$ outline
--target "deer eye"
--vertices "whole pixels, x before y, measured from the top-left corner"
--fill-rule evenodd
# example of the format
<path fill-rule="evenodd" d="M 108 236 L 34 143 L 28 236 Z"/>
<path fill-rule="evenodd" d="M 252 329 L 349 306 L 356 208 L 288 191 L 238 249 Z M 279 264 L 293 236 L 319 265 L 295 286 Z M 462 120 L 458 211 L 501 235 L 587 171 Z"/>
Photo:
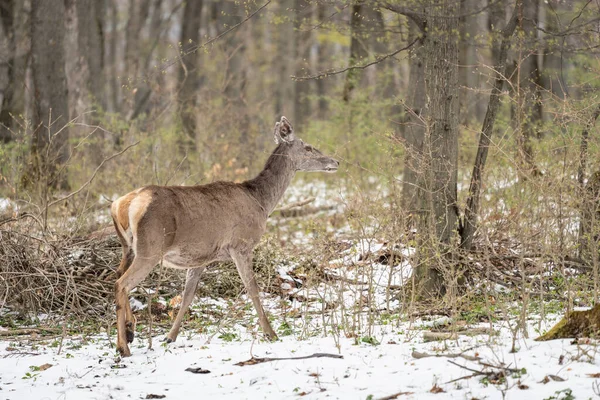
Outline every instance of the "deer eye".
<path fill-rule="evenodd" d="M 304 149 L 309 152 L 312 152 L 313 150 L 313 148 L 309 146 L 305 146 L 305 147 Z"/>

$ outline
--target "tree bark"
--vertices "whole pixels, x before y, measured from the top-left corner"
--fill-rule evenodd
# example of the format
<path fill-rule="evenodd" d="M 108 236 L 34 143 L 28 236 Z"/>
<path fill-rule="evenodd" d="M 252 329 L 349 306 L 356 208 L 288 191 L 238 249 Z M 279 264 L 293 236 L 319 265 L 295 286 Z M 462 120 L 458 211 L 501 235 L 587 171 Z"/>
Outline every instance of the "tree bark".
<path fill-rule="evenodd" d="M 294 0 L 280 0 L 278 14 L 285 21 L 277 26 L 277 53 L 278 75 L 275 90 L 276 95 L 275 108 L 276 115 L 296 116 L 295 108 L 296 86 L 291 78 L 295 70 L 294 58 L 296 53 L 294 35 L 294 25 L 290 22 L 293 18 L 293 14 Z M 295 125 L 297 121 L 291 121 Z"/>
<path fill-rule="evenodd" d="M 423 154 L 423 141 L 426 129 L 424 118 L 425 104 L 425 88 L 424 73 L 423 44 L 421 40 L 410 50 L 409 61 L 410 65 L 408 94 L 407 98 L 410 111 L 401 132 L 405 151 L 403 174 L 402 197 L 402 205 L 409 218 L 408 223 L 409 227 L 413 224 L 414 218 L 420 208 L 418 200 L 418 176 L 422 170 Z M 409 19 L 409 40 L 411 41 L 424 34 L 421 30 L 413 21 Z"/>
<path fill-rule="evenodd" d="M 34 100 L 32 158 L 31 167 L 27 178 L 36 183 L 44 177 L 48 186 L 64 188 L 68 187 L 65 172 L 59 173 L 66 162 L 68 157 L 68 146 L 69 130 L 67 125 L 69 121 L 68 104 L 68 94 L 65 70 L 65 52 L 64 48 L 65 30 L 64 21 L 65 9 L 63 1 L 51 2 L 43 0 L 32 0 L 32 34 L 32 70 L 34 89 Z"/>
<path fill-rule="evenodd" d="M 20 130 L 21 123 L 19 118 L 25 118 L 25 79 L 28 61 L 31 49 L 30 34 L 30 24 L 29 1 L 0 0 L 0 52 L 3 56 L 0 62 L 0 142 L 6 142 L 12 140 L 14 132 Z"/>
<path fill-rule="evenodd" d="M 126 80 L 125 85 L 126 91 L 130 91 L 127 100 L 127 111 L 126 116 L 128 120 L 135 119 L 142 111 L 143 107 L 147 101 L 150 94 L 148 86 L 142 78 L 144 63 L 141 49 L 142 39 L 141 35 L 142 29 L 145 25 L 149 15 L 151 2 L 146 0 L 129 0 L 128 19 L 126 28 L 125 59 L 125 74 Z"/>
<path fill-rule="evenodd" d="M 103 76 L 104 62 L 104 36 L 102 23 L 105 13 L 105 6 L 103 1 L 99 0 L 76 0 L 76 9 L 78 25 L 78 49 L 79 55 L 82 59 L 83 66 L 87 71 L 87 77 L 86 81 L 87 92 L 84 100 L 88 107 L 95 104 L 105 109 L 104 84 Z"/>
<path fill-rule="evenodd" d="M 537 27 L 539 16 L 539 0 L 531 0 L 522 3 L 520 10 L 521 16 L 519 25 L 522 41 L 517 60 L 515 62 L 516 71 L 512 75 L 515 80 L 512 85 L 517 89 L 517 102 L 516 109 L 513 108 L 514 116 L 513 120 L 517 123 L 516 129 L 517 133 L 516 138 L 518 151 L 517 160 L 519 167 L 519 176 L 523 179 L 538 175 L 539 171 L 535 163 L 532 140 L 541 136 L 540 125 L 542 121 L 542 106 L 540 89 L 541 85 L 541 66 L 537 42 Z"/>
<path fill-rule="evenodd" d="M 312 12 L 312 8 L 307 0 L 294 0 L 295 15 L 294 24 L 295 57 L 296 68 L 295 75 L 301 75 L 303 69 L 310 70 L 310 58 L 311 32 L 305 21 L 310 21 Z M 294 81 L 295 88 L 294 123 L 295 128 L 301 131 L 308 121 L 311 112 L 310 101 L 308 97 L 311 93 L 312 81 L 308 80 L 302 81 Z"/>
<path fill-rule="evenodd" d="M 187 148 L 196 143 L 196 111 L 195 109 L 200 80 L 199 79 L 199 55 L 193 52 L 182 59 L 182 66 L 179 70 L 178 81 L 179 79 L 179 90 L 178 95 L 179 107 L 179 113 L 183 129 L 189 142 Z M 200 31 L 203 1 L 187 1 L 184 7 L 181 35 L 180 34 L 181 51 L 185 52 L 192 47 L 199 45 L 201 38 Z"/>
<path fill-rule="evenodd" d="M 458 219 L 457 200 L 458 119 L 459 110 L 458 105 L 458 3 L 454 0 L 442 0 L 429 5 L 427 9 L 427 29 L 423 47 L 425 64 L 425 84 L 427 99 L 426 129 L 423 156 L 425 173 L 421 175 L 420 197 L 426 200 L 418 222 L 419 245 L 418 250 L 418 263 L 414 272 L 419 296 L 423 298 L 437 297 L 445 293 L 446 287 L 442 273 L 455 234 Z"/>
<path fill-rule="evenodd" d="M 461 87 L 460 94 L 461 111 L 465 111 L 461 116 L 465 124 L 473 124 L 482 120 L 486 111 L 483 96 L 480 92 L 481 86 L 479 68 L 479 63 L 477 50 L 481 40 L 481 34 L 485 32 L 486 28 L 487 16 L 485 12 L 481 12 L 473 15 L 469 15 L 474 10 L 482 7 L 486 5 L 489 0 L 461 0 L 461 15 L 465 15 L 461 19 L 460 23 L 461 27 L 460 72 L 460 83 Z"/>
<path fill-rule="evenodd" d="M 508 51 L 510 47 L 513 34 L 517 25 L 518 17 L 518 12 L 522 0 L 517 0 L 515 6 L 512 17 L 501 33 L 502 39 L 499 46 L 493 45 L 497 50 L 493 51 L 496 57 L 494 61 L 494 69 L 497 75 L 490 96 L 487 109 L 480 136 L 476 158 L 473 169 L 463 222 L 463 228 L 461 234 L 461 247 L 469 251 L 472 247 L 474 234 L 475 233 L 479 212 L 482 180 L 494 126 L 500 105 L 500 97 L 506 76 Z"/>
<path fill-rule="evenodd" d="M 350 66 L 358 64 L 367 57 L 367 53 L 366 48 L 361 37 L 361 26 L 363 7 L 362 2 L 356 2 L 352 7 L 352 12 L 350 24 L 351 34 L 351 41 L 349 59 L 348 65 Z M 353 91 L 360 81 L 362 73 L 361 69 L 352 69 L 347 72 L 343 92 L 343 99 L 346 103 L 349 102 L 351 95 Z"/>

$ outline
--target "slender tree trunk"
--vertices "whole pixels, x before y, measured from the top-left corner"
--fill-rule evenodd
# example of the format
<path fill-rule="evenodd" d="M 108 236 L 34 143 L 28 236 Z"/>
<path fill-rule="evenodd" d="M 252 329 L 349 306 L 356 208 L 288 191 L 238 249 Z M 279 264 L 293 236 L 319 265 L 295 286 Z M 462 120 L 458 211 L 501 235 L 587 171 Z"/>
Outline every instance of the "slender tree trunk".
<path fill-rule="evenodd" d="M 127 111 L 126 115 L 129 120 L 135 119 L 142 112 L 143 106 L 147 102 L 150 91 L 143 79 L 142 75 L 143 71 L 142 38 L 142 31 L 148 18 L 151 2 L 146 0 L 129 0 L 128 19 L 125 33 L 126 37 L 125 50 L 125 91 L 129 93 L 126 97 L 127 101 Z"/>
<path fill-rule="evenodd" d="M 518 151 L 517 159 L 519 164 L 519 175 L 523 179 L 540 174 L 535 162 L 532 140 L 541 136 L 540 125 L 542 121 L 541 82 L 541 57 L 538 57 L 537 40 L 537 25 L 539 17 L 539 0 L 532 0 L 523 2 L 520 11 L 522 15 L 518 29 L 520 30 L 522 40 L 515 66 L 517 70 L 512 74 L 514 78 L 513 86 L 517 91 L 517 103 L 513 119 L 517 124 L 517 134 L 516 138 Z"/>
<path fill-rule="evenodd" d="M 409 52 L 409 92 L 407 98 L 411 111 L 407 114 L 406 122 L 402 127 L 402 137 L 405 149 L 404 166 L 403 171 L 402 204 L 404 210 L 409 216 L 409 226 L 413 224 L 415 216 L 420 208 L 418 200 L 418 177 L 423 168 L 423 144 L 426 128 L 424 119 L 425 103 L 424 61 L 423 56 L 424 51 L 422 42 L 418 42 Z M 409 42 L 423 34 L 421 30 L 413 21 L 409 20 Z"/>
<path fill-rule="evenodd" d="M 5 142 L 13 139 L 13 133 L 19 131 L 23 125 L 19 119 L 25 118 L 25 79 L 30 50 L 30 15 L 29 10 L 31 1 L 0 0 L 0 52 L 3 56 L 0 61 L 0 142 Z"/>
<path fill-rule="evenodd" d="M 10 130 L 11 124 L 11 115 L 10 104 L 12 101 L 12 92 L 14 89 L 11 84 L 13 72 L 11 64 L 14 60 L 16 53 L 14 38 L 14 11 L 15 6 L 13 0 L 0 0 L 0 52 L 3 56 L 0 59 L 0 141 L 5 142 L 9 141 L 12 135 Z"/>
<path fill-rule="evenodd" d="M 34 133 L 32 145 L 32 164 L 26 180 L 37 182 L 44 177 L 48 186 L 68 188 L 65 171 L 59 174 L 68 157 L 68 146 L 69 130 L 67 125 L 69 121 L 68 104 L 68 94 L 65 70 L 65 52 L 64 48 L 65 32 L 64 20 L 65 10 L 63 1 L 53 2 L 42 0 L 32 0 L 32 71 L 35 94 L 33 119 Z"/>
<path fill-rule="evenodd" d="M 106 67 L 107 73 L 106 78 L 108 82 L 107 109 L 108 111 L 113 112 L 120 109 L 120 103 L 121 101 L 119 80 L 120 72 L 118 64 L 117 66 L 118 30 L 118 11 L 116 3 L 117 0 L 107 0 L 107 14 L 105 26 L 110 26 L 110 30 L 107 36 Z"/>
<path fill-rule="evenodd" d="M 182 66 L 179 70 L 179 90 L 178 94 L 179 110 L 182 126 L 189 142 L 186 149 L 192 144 L 196 142 L 196 111 L 195 109 L 199 86 L 199 55 L 195 52 L 183 58 L 181 62 Z M 203 1 L 187 1 L 184 7 L 181 35 L 180 34 L 181 51 L 185 52 L 194 46 L 198 46 L 201 40 L 200 31 Z"/>
<path fill-rule="evenodd" d="M 295 13 L 294 26 L 295 53 L 296 69 L 295 74 L 302 75 L 302 70 L 309 69 L 310 65 L 310 55 L 311 37 L 310 24 L 305 22 L 311 20 L 312 10 L 310 3 L 306 0 L 294 0 Z M 311 108 L 309 96 L 312 92 L 311 88 L 312 84 L 311 80 L 294 81 L 295 88 L 294 125 L 299 131 L 302 131 L 302 127 L 306 125 L 310 116 Z"/>
<path fill-rule="evenodd" d="M 458 105 L 458 3 L 454 0 L 439 0 L 427 8 L 427 31 L 424 43 L 425 81 L 427 100 L 427 128 L 425 135 L 423 158 L 425 171 L 420 187 L 421 197 L 426 200 L 420 217 L 418 232 L 420 239 L 418 251 L 418 263 L 414 273 L 420 295 L 425 298 L 437 297 L 445 292 L 445 284 L 441 270 L 446 264 L 449 249 L 455 236 L 458 219 L 457 200 L 458 119 L 459 110 Z"/>
<path fill-rule="evenodd" d="M 296 86 L 291 78 L 295 71 L 295 67 L 294 58 L 296 53 L 294 35 L 294 25 L 285 20 L 289 19 L 292 20 L 294 16 L 293 12 L 294 0 L 280 0 L 278 14 L 285 22 L 278 24 L 276 32 L 277 38 L 277 49 L 275 62 L 276 62 L 278 73 L 278 77 L 275 88 L 276 97 L 275 108 L 276 115 L 296 116 L 295 110 Z M 297 121 L 291 121 L 295 125 Z"/>
<path fill-rule="evenodd" d="M 361 25 L 362 18 L 363 6 L 361 2 L 356 2 L 352 7 L 352 12 L 350 24 L 351 34 L 351 40 L 349 60 L 348 65 L 354 65 L 358 64 L 367 57 L 367 53 L 365 45 L 363 42 Z M 347 72 L 343 92 L 343 99 L 345 102 L 349 102 L 352 93 L 356 86 L 359 84 L 362 74 L 360 69 L 354 69 Z"/>
<path fill-rule="evenodd" d="M 82 62 L 83 67 L 87 69 L 87 80 L 86 84 L 87 90 L 85 101 L 88 107 L 95 104 L 105 109 L 104 96 L 104 83 L 103 79 L 104 59 L 104 35 L 102 21 L 105 15 L 105 5 L 103 0 L 76 0 L 76 8 L 78 24 L 78 46 L 79 56 L 83 58 Z"/>
<path fill-rule="evenodd" d="M 475 163 L 473 169 L 461 235 L 461 246 L 469 251 L 472 247 L 473 239 L 477 224 L 477 218 L 479 214 L 482 179 L 495 122 L 500 105 L 500 96 L 506 75 L 508 51 L 510 47 L 512 37 L 517 25 L 518 11 L 521 4 L 521 0 L 517 0 L 513 14 L 509 22 L 502 31 L 502 38 L 499 46 L 493 44 L 495 54 L 494 69 L 497 75 L 491 92 L 479 142 Z"/>
<path fill-rule="evenodd" d="M 328 109 L 328 102 L 326 97 L 327 93 L 327 79 L 318 79 L 316 82 L 316 87 L 318 98 L 318 102 L 317 115 L 319 119 L 323 119 L 326 117 Z M 330 50 L 324 40 L 320 40 L 317 44 L 318 47 L 317 52 L 317 71 L 323 71 L 330 67 Z M 325 21 L 326 15 L 328 8 L 326 4 L 319 2 L 316 5 L 317 21 Z"/>
<path fill-rule="evenodd" d="M 486 111 L 484 99 L 480 92 L 481 86 L 479 70 L 479 63 L 477 50 L 481 39 L 480 35 L 484 33 L 486 28 L 487 16 L 483 11 L 474 15 L 469 15 L 474 10 L 482 7 L 486 5 L 489 0 L 461 0 L 461 15 L 465 15 L 461 20 L 461 40 L 460 61 L 461 109 L 465 113 L 461 116 L 467 124 L 472 123 L 476 123 L 482 120 Z"/>

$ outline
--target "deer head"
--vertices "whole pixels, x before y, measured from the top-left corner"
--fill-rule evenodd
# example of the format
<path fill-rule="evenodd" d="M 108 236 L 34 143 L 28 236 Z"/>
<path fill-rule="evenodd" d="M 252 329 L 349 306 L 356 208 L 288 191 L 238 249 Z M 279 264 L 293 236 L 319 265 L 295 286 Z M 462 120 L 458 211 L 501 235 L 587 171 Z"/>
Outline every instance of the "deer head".
<path fill-rule="evenodd" d="M 339 165 L 338 161 L 325 155 L 311 145 L 306 143 L 295 136 L 293 127 L 286 117 L 282 116 L 280 121 L 275 124 L 274 133 L 275 142 L 280 145 L 280 148 L 292 162 L 296 171 L 325 172 L 333 172 L 337 171 Z"/>

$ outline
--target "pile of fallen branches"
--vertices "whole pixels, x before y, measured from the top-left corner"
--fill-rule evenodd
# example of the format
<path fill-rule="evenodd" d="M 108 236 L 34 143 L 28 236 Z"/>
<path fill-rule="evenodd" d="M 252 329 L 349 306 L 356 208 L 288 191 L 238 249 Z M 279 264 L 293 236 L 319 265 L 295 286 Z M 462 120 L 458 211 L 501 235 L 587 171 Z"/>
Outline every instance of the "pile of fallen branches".
<path fill-rule="evenodd" d="M 0 306 L 6 306 L 19 312 L 46 313 L 63 312 L 67 315 L 77 316 L 95 314 L 105 314 L 112 303 L 111 299 L 115 278 L 115 270 L 121 254 L 119 243 L 112 236 L 90 239 L 61 238 L 51 239 L 25 231 L 15 225 L 9 230 L 1 230 L 0 251 Z"/>
<path fill-rule="evenodd" d="M 83 237 L 72 237 L 50 238 L 21 224 L 6 224 L 0 228 L 0 314 L 5 308 L 21 313 L 61 315 L 78 318 L 113 316 L 115 272 L 122 255 L 120 243 L 110 229 L 104 229 L 101 234 L 94 234 Z M 243 285 L 234 264 L 213 265 L 205 272 L 198 294 L 213 297 L 235 297 L 243 292 Z M 279 248 L 271 241 L 260 245 L 255 252 L 254 267 L 259 284 L 264 291 L 279 293 L 280 287 L 276 269 L 283 256 Z M 182 292 L 185 275 L 185 271 L 156 267 L 150 275 L 140 286 L 154 290 L 158 289 L 158 295 L 168 300 Z M 131 293 L 145 303 L 147 299 L 145 289 Z"/>

